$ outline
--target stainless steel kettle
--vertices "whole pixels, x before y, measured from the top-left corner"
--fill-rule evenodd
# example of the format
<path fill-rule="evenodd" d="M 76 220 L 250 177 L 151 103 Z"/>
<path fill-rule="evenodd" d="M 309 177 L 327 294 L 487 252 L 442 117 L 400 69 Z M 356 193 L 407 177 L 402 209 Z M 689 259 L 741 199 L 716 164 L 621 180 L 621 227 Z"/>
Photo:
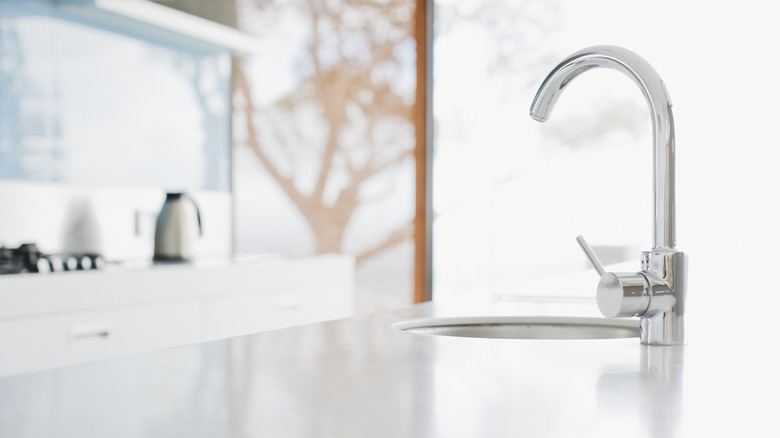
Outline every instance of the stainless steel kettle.
<path fill-rule="evenodd" d="M 165 201 L 157 218 L 154 239 L 154 260 L 166 262 L 189 261 L 193 256 L 192 248 L 193 242 L 203 234 L 200 210 L 192 198 L 183 193 L 167 193 Z"/>

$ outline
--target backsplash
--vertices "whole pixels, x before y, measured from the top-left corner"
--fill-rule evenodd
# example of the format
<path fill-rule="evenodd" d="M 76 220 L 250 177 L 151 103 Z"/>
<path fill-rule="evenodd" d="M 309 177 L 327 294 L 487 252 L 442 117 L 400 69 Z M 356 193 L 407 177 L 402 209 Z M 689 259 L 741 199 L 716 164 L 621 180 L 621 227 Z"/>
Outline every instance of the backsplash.
<path fill-rule="evenodd" d="M 100 252 L 111 262 L 152 258 L 154 221 L 167 192 L 189 192 L 199 201 L 204 221 L 204 235 L 194 250 L 200 256 L 224 256 L 232 253 L 232 199 L 230 184 L 231 53 L 225 50 L 198 47 L 160 38 L 157 33 L 136 31 L 73 13 L 73 6 L 54 1 L 28 0 L 0 0 L 0 212 L 0 246 L 12 247 L 27 242 L 35 242 L 43 252 L 86 250 Z"/>
<path fill-rule="evenodd" d="M 231 58 L 228 52 L 202 52 L 107 27 L 73 15 L 50 2 L 0 0 L 0 179 L 8 180 L 133 187 L 157 187 L 170 191 L 193 190 L 229 191 L 230 93 Z"/>
<path fill-rule="evenodd" d="M 165 191 L 153 188 L 100 187 L 60 184 L 0 181 L 0 246 L 15 247 L 23 243 L 35 243 L 43 253 L 56 253 L 69 252 L 102 254 L 108 262 L 125 262 L 152 261 L 155 221 L 165 199 Z M 200 259 L 229 257 L 232 253 L 232 198 L 228 192 L 208 191 L 192 191 L 188 194 L 197 202 L 202 218 L 202 235 L 193 242 L 193 254 Z"/>

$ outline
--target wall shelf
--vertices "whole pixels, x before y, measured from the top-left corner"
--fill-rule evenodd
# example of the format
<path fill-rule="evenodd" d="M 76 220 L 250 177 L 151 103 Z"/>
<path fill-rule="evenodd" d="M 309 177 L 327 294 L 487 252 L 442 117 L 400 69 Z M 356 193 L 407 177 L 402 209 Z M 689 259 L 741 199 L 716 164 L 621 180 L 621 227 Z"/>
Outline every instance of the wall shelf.
<path fill-rule="evenodd" d="M 52 0 L 62 12 L 120 29 L 140 33 L 146 36 L 159 38 L 174 43 L 188 45 L 210 50 L 225 50 L 234 55 L 243 55 L 257 52 L 260 47 L 259 40 L 248 34 L 229 27 L 146 0 Z"/>

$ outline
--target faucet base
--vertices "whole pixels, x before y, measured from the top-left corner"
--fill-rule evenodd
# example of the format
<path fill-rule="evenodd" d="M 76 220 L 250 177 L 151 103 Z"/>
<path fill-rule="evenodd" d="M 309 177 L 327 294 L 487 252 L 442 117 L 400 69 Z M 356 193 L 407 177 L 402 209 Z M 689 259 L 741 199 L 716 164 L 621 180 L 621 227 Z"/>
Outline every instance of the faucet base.
<path fill-rule="evenodd" d="M 653 317 L 640 319 L 640 343 L 648 345 L 669 346 L 678 346 L 684 344 L 684 328 L 683 317 L 672 312 L 663 312 Z"/>
<path fill-rule="evenodd" d="M 642 344 L 655 345 L 684 345 L 684 317 L 686 290 L 687 268 L 687 256 L 682 252 L 645 252 L 643 258 L 643 270 L 649 267 L 649 271 L 645 271 L 651 283 L 651 301 L 650 308 L 642 317 L 640 323 L 640 340 Z"/>

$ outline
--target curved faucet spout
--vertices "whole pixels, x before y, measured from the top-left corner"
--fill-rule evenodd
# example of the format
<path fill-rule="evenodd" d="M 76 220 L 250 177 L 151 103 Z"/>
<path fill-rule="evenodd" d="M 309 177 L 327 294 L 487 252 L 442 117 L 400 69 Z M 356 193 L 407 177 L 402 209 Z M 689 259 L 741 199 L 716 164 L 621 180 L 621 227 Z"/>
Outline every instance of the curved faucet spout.
<path fill-rule="evenodd" d="M 675 147 L 673 118 L 670 99 L 665 86 L 657 72 L 642 58 L 629 50 L 613 46 L 594 46 L 576 52 L 559 64 L 546 78 L 536 94 L 530 109 L 530 116 L 538 121 L 543 122 L 547 120 L 564 88 L 575 78 L 582 73 L 593 68 L 605 67 L 625 73 L 637 84 L 642 91 L 650 108 L 653 130 L 654 184 L 654 212 L 653 251 L 673 250 L 676 244 L 675 225 Z"/>

